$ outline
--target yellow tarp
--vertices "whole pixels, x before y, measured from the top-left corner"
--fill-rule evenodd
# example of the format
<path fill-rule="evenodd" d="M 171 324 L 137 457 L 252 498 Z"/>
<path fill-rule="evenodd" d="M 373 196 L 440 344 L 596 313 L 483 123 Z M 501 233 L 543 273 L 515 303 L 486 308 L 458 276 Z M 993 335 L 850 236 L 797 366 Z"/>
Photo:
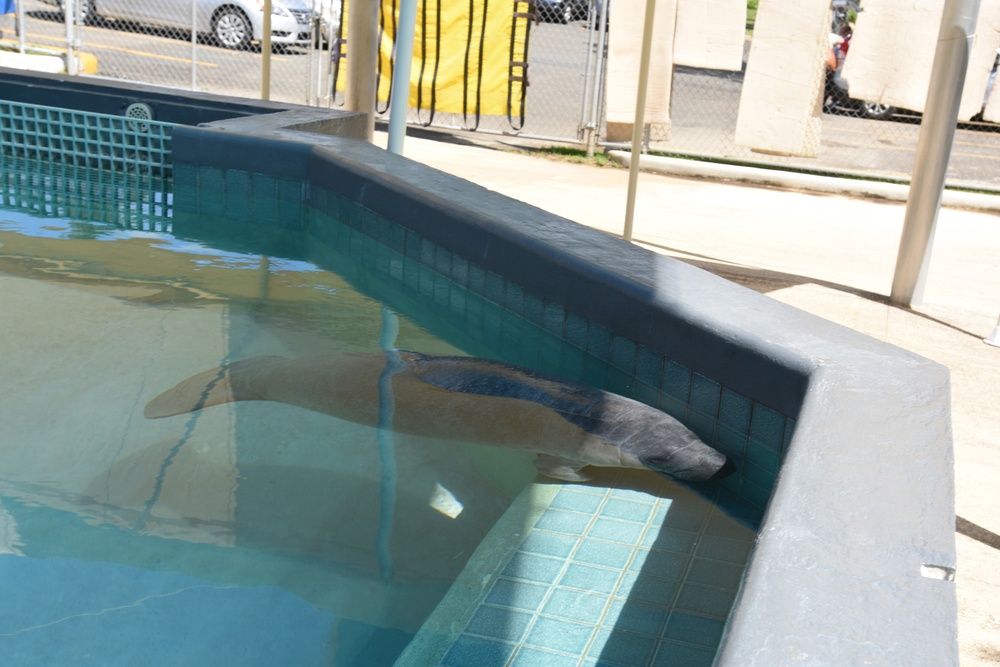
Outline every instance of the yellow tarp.
<path fill-rule="evenodd" d="M 467 116 L 492 115 L 510 116 L 513 121 L 522 117 L 527 67 L 527 51 L 530 7 L 528 2 L 504 0 L 418 0 L 413 53 L 409 107 L 425 111 L 463 114 Z M 383 0 L 381 6 L 381 33 L 379 63 L 378 100 L 388 102 L 391 85 L 392 52 L 399 9 L 397 0 Z M 340 58 L 336 89 L 343 90 L 346 82 L 345 58 Z M 341 16 L 342 37 L 346 39 L 348 1 L 344 0 Z M 350 58 L 349 42 L 341 53 Z"/>

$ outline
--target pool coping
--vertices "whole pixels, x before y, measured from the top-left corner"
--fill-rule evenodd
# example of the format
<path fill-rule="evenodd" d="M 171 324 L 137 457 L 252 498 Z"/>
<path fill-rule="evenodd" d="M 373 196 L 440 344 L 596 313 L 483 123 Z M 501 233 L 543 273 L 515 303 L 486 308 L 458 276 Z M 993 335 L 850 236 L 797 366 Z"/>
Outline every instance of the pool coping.
<path fill-rule="evenodd" d="M 175 129 L 174 160 L 305 178 L 392 219 L 403 219 L 419 233 L 504 275 L 518 275 L 544 292 L 543 297 L 565 300 L 597 322 L 616 323 L 641 344 L 664 345 L 695 370 L 761 399 L 783 414 L 795 415 L 796 425 L 714 664 L 730 666 L 785 664 L 862 664 L 957 665 L 957 606 L 955 596 L 954 486 L 948 370 L 939 364 L 784 305 L 676 260 L 638 247 L 354 139 L 298 129 L 340 130 L 324 123 L 332 112 L 301 108 L 267 109 L 264 114 Z"/>

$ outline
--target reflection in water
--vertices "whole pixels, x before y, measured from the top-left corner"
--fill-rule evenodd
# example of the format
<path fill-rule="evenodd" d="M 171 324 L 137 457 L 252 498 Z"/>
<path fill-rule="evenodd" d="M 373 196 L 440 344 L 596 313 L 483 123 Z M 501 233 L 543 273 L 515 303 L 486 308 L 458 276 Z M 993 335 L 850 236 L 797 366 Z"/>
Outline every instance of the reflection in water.
<path fill-rule="evenodd" d="M 383 519 L 382 471 L 375 429 L 285 405 L 255 402 L 222 407 L 173 420 L 146 420 L 142 408 L 162 389 L 195 372 L 251 355 L 380 354 L 381 304 L 355 291 L 344 279 L 305 262 L 214 251 L 193 242 L 103 225 L 35 218 L 23 211 L 0 211 L 0 351 L 7 360 L 0 378 L 0 419 L 6 427 L 0 454 L 0 576 L 7 613 L 0 621 L 0 651 L 27 664 L 202 664 L 212 654 L 211 664 L 390 664 L 449 586 L 483 536 L 534 473 L 526 454 L 396 435 L 394 457 L 398 472 L 391 532 L 381 540 L 394 562 L 390 578 L 378 564 L 378 528 Z M 459 352 L 401 316 L 398 345 L 449 355 Z"/>

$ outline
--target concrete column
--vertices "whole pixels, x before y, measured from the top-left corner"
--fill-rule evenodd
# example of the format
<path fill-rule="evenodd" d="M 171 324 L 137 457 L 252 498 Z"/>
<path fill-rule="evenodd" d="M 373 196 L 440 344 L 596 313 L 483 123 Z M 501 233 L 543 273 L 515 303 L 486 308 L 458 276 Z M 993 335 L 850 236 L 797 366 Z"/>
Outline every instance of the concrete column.
<path fill-rule="evenodd" d="M 351 0 L 349 4 L 348 17 L 347 62 L 347 77 L 345 93 L 345 106 L 346 110 L 366 113 L 368 117 L 366 135 L 368 141 L 373 140 L 374 130 L 375 104 L 377 91 L 376 68 L 378 53 L 378 19 L 379 5 L 378 0 Z"/>

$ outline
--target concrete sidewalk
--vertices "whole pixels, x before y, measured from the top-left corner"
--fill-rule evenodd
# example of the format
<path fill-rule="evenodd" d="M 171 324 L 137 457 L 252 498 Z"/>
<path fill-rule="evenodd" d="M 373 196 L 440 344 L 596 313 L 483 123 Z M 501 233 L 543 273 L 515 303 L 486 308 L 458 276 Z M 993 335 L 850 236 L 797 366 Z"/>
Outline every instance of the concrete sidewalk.
<path fill-rule="evenodd" d="M 905 208 L 902 202 L 722 182 L 708 178 L 686 178 L 645 173 L 640 176 L 634 224 L 634 241 L 658 252 L 673 255 L 787 303 L 942 363 L 951 369 L 957 493 L 959 638 L 962 666 L 1000 665 L 1000 524 L 1000 349 L 982 342 L 995 329 L 1000 308 L 1000 217 L 995 213 L 945 207 L 940 213 L 924 306 L 908 311 L 887 304 Z M 628 173 L 625 169 L 577 164 L 504 149 L 501 141 L 475 145 L 407 136 L 403 151 L 407 157 L 575 221 L 620 236 L 623 226 Z M 375 142 L 385 146 L 386 135 L 378 132 Z"/>

